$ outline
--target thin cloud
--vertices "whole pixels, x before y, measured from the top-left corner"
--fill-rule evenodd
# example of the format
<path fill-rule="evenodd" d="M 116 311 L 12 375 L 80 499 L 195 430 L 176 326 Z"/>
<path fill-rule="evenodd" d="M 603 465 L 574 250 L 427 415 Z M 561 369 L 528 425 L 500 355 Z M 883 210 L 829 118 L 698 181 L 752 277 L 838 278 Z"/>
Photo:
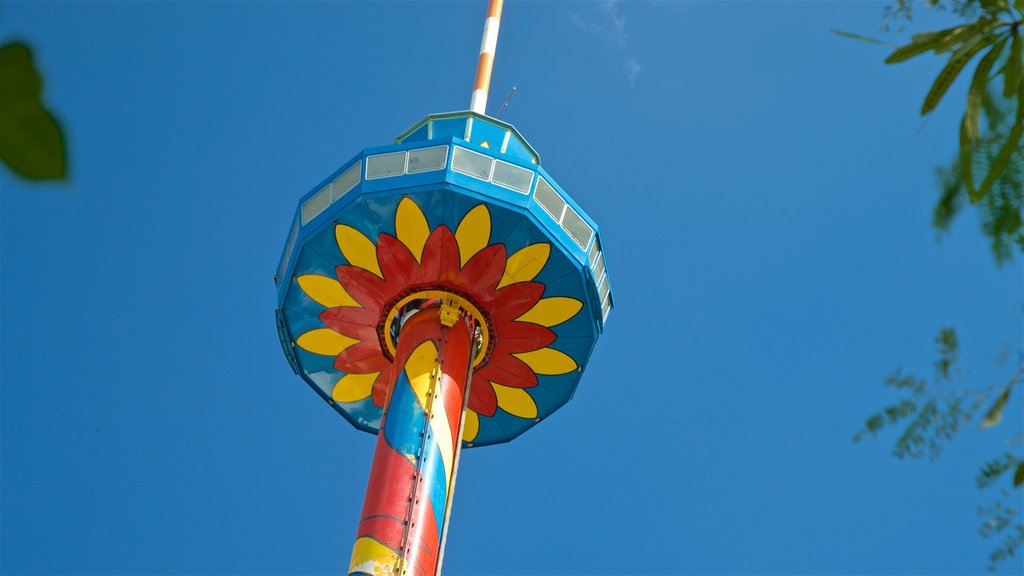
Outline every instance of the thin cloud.
<path fill-rule="evenodd" d="M 597 37 L 616 49 L 623 61 L 623 69 L 630 85 L 633 86 L 637 77 L 643 70 L 643 66 L 633 55 L 630 49 L 625 17 L 621 13 L 618 0 L 606 0 L 599 4 L 599 9 L 596 14 L 585 15 L 575 11 L 569 11 L 570 22 L 575 26 Z"/>

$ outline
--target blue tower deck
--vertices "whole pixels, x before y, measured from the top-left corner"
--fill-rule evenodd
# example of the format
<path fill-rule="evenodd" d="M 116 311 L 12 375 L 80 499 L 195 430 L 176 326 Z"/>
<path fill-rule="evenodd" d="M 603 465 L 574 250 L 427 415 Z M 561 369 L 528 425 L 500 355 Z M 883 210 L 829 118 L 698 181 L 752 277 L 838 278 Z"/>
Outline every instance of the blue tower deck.
<path fill-rule="evenodd" d="M 598 226 L 541 166 L 538 154 L 512 125 L 470 111 L 427 116 L 386 146 L 365 149 L 318 184 L 300 200 L 275 277 L 278 289 L 277 324 L 282 347 L 292 369 L 355 427 L 376 434 L 387 394 L 379 388 L 393 353 L 388 334 L 398 304 L 411 298 L 450 294 L 477 311 L 483 321 L 485 345 L 475 363 L 463 440 L 465 447 L 509 442 L 570 400 L 614 303 Z"/>

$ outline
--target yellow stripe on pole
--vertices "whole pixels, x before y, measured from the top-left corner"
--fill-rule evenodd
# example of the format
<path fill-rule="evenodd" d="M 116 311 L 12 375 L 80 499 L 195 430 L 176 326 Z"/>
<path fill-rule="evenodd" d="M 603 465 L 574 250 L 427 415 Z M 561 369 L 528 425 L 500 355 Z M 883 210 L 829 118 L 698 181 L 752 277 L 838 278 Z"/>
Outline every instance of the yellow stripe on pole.
<path fill-rule="evenodd" d="M 439 360 L 438 351 L 433 342 L 428 340 L 422 343 L 410 354 L 404 368 L 407 377 L 421 407 L 425 413 L 442 458 L 446 477 L 450 477 L 452 469 L 454 450 L 450 425 L 443 401 L 434 401 L 430 398 L 434 372 L 438 366 Z M 439 381 L 436 385 L 442 385 Z"/>
<path fill-rule="evenodd" d="M 350 573 L 386 574 L 400 569 L 400 558 L 396 551 L 370 537 L 365 536 L 358 539 L 355 544 L 349 568 Z"/>

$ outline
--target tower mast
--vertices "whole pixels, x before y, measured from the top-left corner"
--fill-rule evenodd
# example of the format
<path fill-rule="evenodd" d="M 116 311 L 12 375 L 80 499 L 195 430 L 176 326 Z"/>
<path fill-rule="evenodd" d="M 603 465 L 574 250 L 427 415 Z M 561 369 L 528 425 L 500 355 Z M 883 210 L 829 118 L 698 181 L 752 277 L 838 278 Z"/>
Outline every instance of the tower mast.
<path fill-rule="evenodd" d="M 487 16 L 485 20 L 474 88 L 471 98 L 470 110 L 475 113 L 486 115 L 486 107 L 491 76 L 499 29 L 503 0 L 489 0 Z"/>
<path fill-rule="evenodd" d="M 429 298 L 411 301 L 399 314 L 396 349 L 385 408 L 349 570 L 351 574 L 436 576 L 440 572 L 457 467 L 474 356 L 479 346 L 475 334 L 481 321 L 461 306 L 457 294 L 438 291 Z M 470 111 L 485 115 L 503 0 L 489 0 Z"/>
<path fill-rule="evenodd" d="M 540 158 L 515 127 L 485 114 L 503 0 L 489 0 L 470 111 L 429 115 L 386 146 L 363 149 L 300 199 L 277 271 L 277 330 L 287 362 L 330 406 L 358 429 L 377 435 L 376 445 L 348 573 L 372 576 L 439 576 L 461 449 L 508 442 L 545 419 L 572 397 L 614 302 L 597 225 L 540 164 Z"/>

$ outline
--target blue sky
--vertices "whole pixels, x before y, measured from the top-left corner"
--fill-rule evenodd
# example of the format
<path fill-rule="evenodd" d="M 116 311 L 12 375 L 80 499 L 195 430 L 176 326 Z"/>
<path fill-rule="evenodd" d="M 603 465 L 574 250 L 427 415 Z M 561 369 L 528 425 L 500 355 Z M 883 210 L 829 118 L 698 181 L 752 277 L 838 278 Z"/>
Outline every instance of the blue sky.
<path fill-rule="evenodd" d="M 952 324 L 961 335 L 963 368 L 975 385 L 995 384 L 1009 373 L 993 361 L 1002 348 L 1021 348 L 1021 263 L 996 268 L 971 213 L 939 240 L 928 222 L 936 193 L 934 169 L 954 156 L 963 82 L 925 123 L 916 113 L 941 61 L 926 59 L 886 68 L 883 48 L 836 37 L 829 28 L 876 32 L 883 2 L 823 2 L 510 3 L 505 7 L 491 92 L 492 114 L 513 85 L 518 89 L 501 119 L 514 124 L 540 153 L 544 166 L 600 225 L 617 304 L 572 402 L 514 443 L 464 452 L 445 557 L 447 574 L 957 574 L 982 572 L 991 543 L 978 538 L 976 506 L 996 497 L 973 487 L 977 463 L 1002 452 L 1007 429 L 1021 428 L 1022 400 L 1013 398 L 1003 430 L 967 433 L 937 463 L 899 462 L 887 456 L 890 439 L 854 445 L 851 438 L 868 414 L 892 399 L 881 380 L 894 367 L 929 375 L 936 330 Z M 363 148 L 385 144 L 426 114 L 468 108 L 485 6 L 481 3 L 4 3 L 2 38 L 30 40 L 46 80 L 44 98 L 65 124 L 71 177 L 63 184 L 29 184 L 0 171 L 1 571 L 6 574 L 325 574 L 346 569 L 375 439 L 353 429 L 290 372 L 274 332 L 274 272 L 298 198 Z M 924 28 L 945 23 L 923 16 Z"/>

